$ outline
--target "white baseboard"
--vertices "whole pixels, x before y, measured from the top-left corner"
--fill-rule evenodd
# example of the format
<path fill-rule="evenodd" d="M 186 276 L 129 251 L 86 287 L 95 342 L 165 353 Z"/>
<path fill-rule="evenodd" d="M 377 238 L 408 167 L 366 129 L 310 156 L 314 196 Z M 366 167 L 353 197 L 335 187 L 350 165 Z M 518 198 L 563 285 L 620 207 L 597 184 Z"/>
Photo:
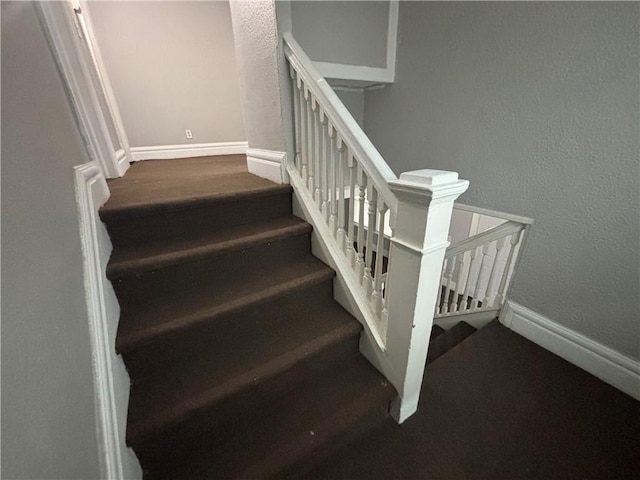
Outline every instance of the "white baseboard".
<path fill-rule="evenodd" d="M 246 150 L 247 160 L 247 165 L 249 173 L 265 178 L 279 184 L 284 183 L 283 168 L 285 167 L 286 153 L 277 151 L 249 148 Z"/>
<path fill-rule="evenodd" d="M 115 353 L 115 337 L 119 315 L 119 306 L 112 288 L 106 277 L 106 267 L 111 251 L 111 245 L 107 232 L 98 215 L 98 210 L 111 195 L 104 176 L 97 164 L 90 162 L 74 168 L 75 172 L 76 199 L 78 208 L 83 259 L 84 284 L 89 326 L 93 370 L 96 422 L 101 478 L 119 480 L 142 477 L 142 472 L 136 458 L 126 446 L 125 437 L 129 384 L 129 379 L 122 361 Z"/>
<path fill-rule="evenodd" d="M 114 159 L 117 169 L 121 176 L 124 175 L 130 166 L 125 149 L 118 149 L 114 154 Z"/>
<path fill-rule="evenodd" d="M 597 377 L 640 401 L 640 362 L 632 359 L 608 347 L 590 339 L 579 333 L 567 328 L 536 312 L 514 302 L 508 301 L 500 318 L 501 323 L 515 332 Z"/>
<path fill-rule="evenodd" d="M 205 143 L 195 144 L 169 145 L 132 147 L 131 152 L 134 161 L 158 159 L 168 159 L 185 158 L 203 156 L 230 155 L 235 154 L 246 154 L 248 144 L 245 140 L 236 142 Z"/>

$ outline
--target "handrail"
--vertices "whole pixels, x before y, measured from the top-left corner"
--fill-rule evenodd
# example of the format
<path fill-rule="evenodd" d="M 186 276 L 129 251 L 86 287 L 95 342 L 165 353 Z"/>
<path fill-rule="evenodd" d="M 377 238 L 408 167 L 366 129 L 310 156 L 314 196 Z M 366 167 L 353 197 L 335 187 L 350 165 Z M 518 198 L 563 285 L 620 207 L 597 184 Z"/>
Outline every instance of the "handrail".
<path fill-rule="evenodd" d="M 469 250 L 517 232 L 523 229 L 524 227 L 521 223 L 510 221 L 497 226 L 479 234 L 475 235 L 447 248 L 445 255 L 445 258 L 452 257 Z"/>
<path fill-rule="evenodd" d="M 397 212 L 398 200 L 388 186 L 388 182 L 398 178 L 386 162 L 325 79 L 313 65 L 311 60 L 289 32 L 285 32 L 283 36 L 285 45 L 285 55 L 305 82 L 308 87 L 317 98 L 325 99 L 325 103 L 320 105 L 338 131 L 345 143 L 358 158 L 364 171 L 373 182 L 376 188 L 393 214 Z"/>
<path fill-rule="evenodd" d="M 532 225 L 535 223 L 534 219 L 527 217 L 508 213 L 500 212 L 484 208 L 463 204 L 456 202 L 454 204 L 454 209 L 466 211 L 471 213 L 475 213 L 479 214 L 516 222 L 528 225 Z"/>

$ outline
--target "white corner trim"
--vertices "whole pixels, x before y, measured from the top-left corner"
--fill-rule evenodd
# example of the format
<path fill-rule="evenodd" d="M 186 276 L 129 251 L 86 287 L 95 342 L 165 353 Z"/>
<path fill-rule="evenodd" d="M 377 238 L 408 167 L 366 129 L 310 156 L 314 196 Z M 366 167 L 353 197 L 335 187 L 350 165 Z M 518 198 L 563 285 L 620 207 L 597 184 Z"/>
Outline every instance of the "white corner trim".
<path fill-rule="evenodd" d="M 399 11 L 399 0 L 390 0 L 387 39 L 387 46 L 386 69 L 391 78 L 390 82 L 393 83 L 395 79 L 397 43 Z"/>
<path fill-rule="evenodd" d="M 114 160 L 119 169 L 122 174 L 126 173 L 126 172 L 130 166 L 128 159 L 127 153 L 125 149 L 118 149 L 114 154 Z"/>
<path fill-rule="evenodd" d="M 249 172 L 260 177 L 265 178 L 279 184 L 284 183 L 283 169 L 285 168 L 286 152 L 249 148 L 246 150 L 247 162 L 247 167 Z"/>
<path fill-rule="evenodd" d="M 579 333 L 565 327 L 540 314 L 517 303 L 508 301 L 500 318 L 501 323 L 515 332 L 597 377 L 640 401 L 640 362 L 632 359 Z"/>
<path fill-rule="evenodd" d="M 353 65 L 314 61 L 313 64 L 322 76 L 329 79 L 333 79 L 381 83 L 392 83 L 394 80 L 395 72 L 391 71 L 387 68 Z"/>
<path fill-rule="evenodd" d="M 197 144 L 168 145 L 133 147 L 131 148 L 132 156 L 134 161 L 157 159 L 168 159 L 185 158 L 203 156 L 230 155 L 235 154 L 245 154 L 248 146 L 247 141 L 239 141 L 237 142 L 203 143 Z"/>
<path fill-rule="evenodd" d="M 104 288 L 105 277 L 102 267 L 103 254 L 100 250 L 98 229 L 99 221 L 97 211 L 110 195 L 103 172 L 93 161 L 74 168 L 75 178 L 76 197 L 79 213 L 81 242 L 82 246 L 85 292 L 87 305 L 92 357 L 96 414 L 96 424 L 100 457 L 101 478 L 116 479 L 124 479 L 123 466 L 119 442 L 120 435 L 116 412 L 116 405 L 111 356 L 115 349 L 109 340 Z"/>

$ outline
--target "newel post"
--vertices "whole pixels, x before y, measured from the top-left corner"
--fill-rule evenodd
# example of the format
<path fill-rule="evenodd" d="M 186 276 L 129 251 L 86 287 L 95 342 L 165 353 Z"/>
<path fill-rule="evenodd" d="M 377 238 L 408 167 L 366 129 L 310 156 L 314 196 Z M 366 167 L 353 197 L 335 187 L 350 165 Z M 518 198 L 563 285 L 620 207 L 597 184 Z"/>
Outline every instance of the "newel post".
<path fill-rule="evenodd" d="M 394 235 L 391 240 L 387 298 L 388 326 L 386 343 L 388 359 L 396 375 L 394 383 L 399 392 L 399 397 L 392 406 L 391 414 L 400 423 L 413 414 L 417 408 L 436 303 L 440 294 L 440 277 L 445 253 L 454 200 L 468 188 L 469 181 L 459 180 L 456 172 L 433 170 L 419 170 L 401 174 L 399 179 L 388 184 L 399 200 Z"/>

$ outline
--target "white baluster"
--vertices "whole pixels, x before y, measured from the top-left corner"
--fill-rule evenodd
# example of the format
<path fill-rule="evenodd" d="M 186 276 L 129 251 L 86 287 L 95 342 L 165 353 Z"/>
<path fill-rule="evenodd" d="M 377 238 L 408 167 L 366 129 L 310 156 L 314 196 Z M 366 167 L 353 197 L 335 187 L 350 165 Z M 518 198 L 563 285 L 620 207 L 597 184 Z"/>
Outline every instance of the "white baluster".
<path fill-rule="evenodd" d="M 367 191 L 368 215 L 368 223 L 366 231 L 365 265 L 364 277 L 363 282 L 367 296 L 371 295 L 373 287 L 372 283 L 373 253 L 373 240 L 375 231 L 376 217 L 377 190 L 376 190 L 371 183 Z"/>
<path fill-rule="evenodd" d="M 472 285 L 473 285 L 471 280 L 474 267 L 477 263 L 476 261 L 478 248 L 477 247 L 470 250 L 471 257 L 463 294 L 463 300 L 461 304 L 460 311 L 467 311 L 470 307 L 469 299 L 470 295 L 469 295 Z"/>
<path fill-rule="evenodd" d="M 301 141 L 300 137 L 301 133 L 300 106 L 299 91 L 301 82 L 293 66 L 290 66 L 290 73 L 292 80 L 294 110 L 295 150 L 294 164 L 298 172 L 300 172 L 301 152 Z"/>
<path fill-rule="evenodd" d="M 360 165 L 358 165 L 358 190 L 359 212 L 357 239 L 357 274 L 362 286 L 363 282 L 365 267 L 364 246 L 364 233 L 365 229 L 364 226 L 365 204 L 367 182 L 367 178 L 365 173 L 362 169 Z"/>
<path fill-rule="evenodd" d="M 335 199 L 336 191 L 336 167 L 337 159 L 336 161 L 337 153 L 337 133 L 333 125 L 330 132 L 331 145 L 330 154 L 330 162 L 328 174 L 329 174 L 329 185 L 328 212 L 329 216 L 327 220 L 328 225 L 332 234 L 335 238 L 336 226 L 336 197 Z"/>
<path fill-rule="evenodd" d="M 505 269 L 503 273 L 494 305 L 503 306 L 505 298 L 505 294 L 509 273 L 512 267 L 512 264 L 515 251 L 520 241 L 522 233 L 522 230 L 521 230 L 511 235 L 510 244 L 510 249 L 507 260 L 505 265 Z"/>
<path fill-rule="evenodd" d="M 344 172 L 347 155 L 350 155 L 343 141 L 341 141 L 340 144 L 337 171 L 338 178 L 337 185 L 337 195 L 338 199 L 337 204 L 337 239 L 340 250 L 344 252 L 346 247 L 345 242 L 346 242 L 345 227 L 345 217 Z"/>
<path fill-rule="evenodd" d="M 329 159 L 329 151 L 328 120 L 325 114 L 321 111 L 320 121 L 321 127 L 321 152 L 319 169 L 320 171 L 321 182 L 320 201 L 321 201 L 320 210 L 323 214 L 323 218 L 326 218 L 327 207 L 328 183 L 328 178 L 326 174 L 326 171 L 328 167 Z"/>
<path fill-rule="evenodd" d="M 455 268 L 456 262 L 456 257 L 452 257 L 447 259 L 446 266 L 447 267 L 443 266 L 443 278 L 446 278 L 446 285 L 444 293 L 443 305 L 440 313 L 444 314 L 449 312 L 450 303 L 449 298 L 450 298 L 452 289 L 451 286 L 453 279 L 453 273 Z"/>
<path fill-rule="evenodd" d="M 314 184 L 313 197 L 319 209 L 321 204 L 320 195 L 320 184 L 321 180 L 320 171 L 321 146 L 320 121 L 321 109 L 320 105 L 316 100 L 314 110 L 313 123 L 314 153 L 313 168 Z"/>
<path fill-rule="evenodd" d="M 301 126 L 301 133 L 302 149 L 300 174 L 305 186 L 308 186 L 308 177 L 307 166 L 309 153 L 308 146 L 308 131 L 307 127 L 308 119 L 308 101 L 309 91 L 303 83 L 301 93 L 302 119 Z"/>
<path fill-rule="evenodd" d="M 374 280 L 374 285 L 372 294 L 375 310 L 378 315 L 381 314 L 383 305 L 382 300 L 382 285 L 383 277 L 384 251 L 384 232 L 385 216 L 388 208 L 381 197 L 379 198 L 377 203 L 378 215 L 378 221 L 376 253 Z M 370 224 L 370 230 L 372 227 Z"/>
<path fill-rule="evenodd" d="M 348 157 L 349 179 L 350 189 L 349 210 L 347 228 L 347 257 L 352 267 L 355 267 L 356 262 L 356 258 L 354 246 L 354 226 L 355 220 L 354 218 L 356 197 L 355 199 L 356 166 L 353 155 L 350 151 Z"/>
<path fill-rule="evenodd" d="M 464 259 L 465 253 L 460 253 L 457 257 L 457 263 L 458 273 L 456 279 L 456 286 L 453 296 L 454 300 L 450 306 L 449 311 L 452 312 L 456 312 L 460 309 L 461 301 L 462 303 L 461 297 L 462 279 L 464 271 Z"/>
<path fill-rule="evenodd" d="M 479 269 L 475 287 L 475 290 L 471 304 L 471 309 L 478 309 L 479 300 L 482 290 L 482 272 L 486 264 L 486 260 L 488 255 L 489 244 L 484 244 L 482 247 L 482 255 Z"/>
<path fill-rule="evenodd" d="M 307 132 L 308 146 L 308 151 L 309 153 L 307 163 L 307 172 L 308 176 L 307 181 L 307 188 L 313 197 L 315 190 L 315 183 L 314 174 L 316 161 L 314 143 L 315 143 L 314 134 L 314 121 L 317 108 L 317 102 L 311 93 L 309 93 L 307 115 L 308 115 L 307 122 L 308 134 Z"/>
<path fill-rule="evenodd" d="M 496 241 L 496 252 L 491 270 L 483 303 L 484 306 L 489 306 L 490 297 L 492 296 L 492 286 L 495 286 L 497 271 L 497 267 L 499 262 L 500 252 L 503 248 L 507 238 L 503 237 Z"/>

